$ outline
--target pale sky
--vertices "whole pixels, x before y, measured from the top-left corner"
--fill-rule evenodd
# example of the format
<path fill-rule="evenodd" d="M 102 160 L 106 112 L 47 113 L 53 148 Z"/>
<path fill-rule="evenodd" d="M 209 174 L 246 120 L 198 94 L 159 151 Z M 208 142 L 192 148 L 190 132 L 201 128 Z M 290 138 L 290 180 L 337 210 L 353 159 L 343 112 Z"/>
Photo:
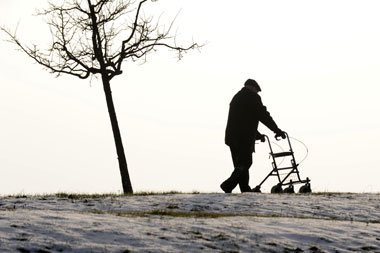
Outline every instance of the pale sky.
<path fill-rule="evenodd" d="M 163 49 L 148 57 L 148 62 L 142 65 L 130 63 L 124 65 L 124 74 L 112 80 L 113 95 L 134 191 L 182 191 L 221 192 L 219 186 L 232 172 L 233 167 L 229 149 L 224 143 L 224 134 L 230 100 L 248 78 L 256 79 L 262 88 L 261 98 L 279 127 L 306 144 L 309 150 L 308 158 L 299 166 L 301 176 L 311 178 L 312 191 L 367 192 L 380 192 L 380 133 L 380 120 L 377 112 L 380 107 L 380 29 L 379 1 L 373 0 L 320 0 L 316 1 L 294 0 L 242 1 L 161 0 L 146 3 L 145 15 L 163 15 L 163 22 L 173 17 L 180 11 L 175 27 L 180 42 L 195 41 L 207 44 L 199 51 L 191 51 L 178 63 L 175 53 Z M 100 80 L 82 80 L 69 76 L 56 78 L 5 41 L 5 34 L 0 32 L 0 115 L 1 119 L 0 144 L 0 194 L 18 193 L 85 192 L 120 192 L 122 188 L 116 153 L 103 90 Z M 50 39 L 48 27 L 33 13 L 47 3 L 42 0 L 0 0 L 0 25 L 14 29 L 18 24 L 18 35 L 26 43 L 47 43 Z M 250 170 L 252 188 L 257 185 L 271 169 L 268 144 L 259 143 Z M 297 161 L 301 161 L 306 152 L 302 145 L 293 141 Z M 267 193 L 276 182 L 274 178 L 262 186 Z M 272 138 L 274 133 L 262 125 L 258 128 Z M 277 142 L 286 150 L 287 142 Z"/>

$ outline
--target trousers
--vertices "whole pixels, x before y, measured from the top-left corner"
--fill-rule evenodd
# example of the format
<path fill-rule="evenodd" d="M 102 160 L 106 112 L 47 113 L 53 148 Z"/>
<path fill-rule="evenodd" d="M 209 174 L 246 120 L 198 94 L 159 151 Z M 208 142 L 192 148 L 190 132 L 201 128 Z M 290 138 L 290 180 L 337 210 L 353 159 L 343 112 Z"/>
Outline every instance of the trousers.
<path fill-rule="evenodd" d="M 234 167 L 234 170 L 229 178 L 222 183 L 230 192 L 239 184 L 240 192 L 247 192 L 251 191 L 249 184 L 249 169 L 252 164 L 252 154 L 253 150 L 251 146 L 230 146 L 230 149 Z"/>

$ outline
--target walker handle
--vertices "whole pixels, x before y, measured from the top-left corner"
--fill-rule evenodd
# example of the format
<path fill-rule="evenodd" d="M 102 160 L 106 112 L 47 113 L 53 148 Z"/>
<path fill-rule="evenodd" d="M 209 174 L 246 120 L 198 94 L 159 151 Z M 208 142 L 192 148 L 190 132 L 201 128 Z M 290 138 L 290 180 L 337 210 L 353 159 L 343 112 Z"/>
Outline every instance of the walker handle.
<path fill-rule="evenodd" d="M 286 139 L 287 135 L 287 133 L 285 132 L 281 132 L 283 133 L 279 133 L 275 134 L 275 138 L 278 142 L 279 141 L 281 136 L 282 139 Z"/>

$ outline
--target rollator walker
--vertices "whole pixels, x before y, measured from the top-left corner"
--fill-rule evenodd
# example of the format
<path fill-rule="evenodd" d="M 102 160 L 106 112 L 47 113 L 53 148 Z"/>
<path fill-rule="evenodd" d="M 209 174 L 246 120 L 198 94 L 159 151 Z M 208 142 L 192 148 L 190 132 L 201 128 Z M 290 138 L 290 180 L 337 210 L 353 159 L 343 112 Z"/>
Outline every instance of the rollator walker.
<path fill-rule="evenodd" d="M 277 177 L 279 183 L 275 185 L 271 188 L 271 193 L 295 193 L 293 184 L 305 184 L 299 188 L 299 193 L 311 193 L 310 179 L 308 177 L 304 180 L 301 179 L 298 168 L 299 164 L 297 164 L 295 159 L 293 150 L 290 141 L 288 134 L 284 131 L 282 136 L 276 134 L 275 138 L 278 142 L 280 140 L 279 136 L 283 139 L 287 139 L 289 147 L 289 151 L 274 153 L 268 136 L 266 134 L 261 140 L 261 142 L 265 142 L 265 139 L 268 142 L 270 150 L 270 157 L 272 157 L 272 170 L 263 180 L 259 185 L 252 189 L 252 192 L 261 192 L 260 188 L 265 181 L 271 176 Z M 276 159 L 281 158 L 286 158 L 286 157 L 290 158 L 291 166 L 278 168 L 277 164 Z M 290 179 L 291 174 L 296 174 L 295 179 Z M 283 186 L 287 186 L 284 190 Z"/>

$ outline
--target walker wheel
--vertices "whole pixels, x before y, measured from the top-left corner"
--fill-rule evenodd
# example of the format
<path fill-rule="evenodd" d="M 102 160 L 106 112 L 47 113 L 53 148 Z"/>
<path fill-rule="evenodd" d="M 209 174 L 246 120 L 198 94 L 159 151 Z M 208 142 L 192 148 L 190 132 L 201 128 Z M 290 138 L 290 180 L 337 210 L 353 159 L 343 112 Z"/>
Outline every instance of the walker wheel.
<path fill-rule="evenodd" d="M 260 186 L 256 186 L 255 188 L 252 188 L 251 192 L 254 192 L 261 193 L 261 191 Z"/>
<path fill-rule="evenodd" d="M 271 188 L 271 193 L 283 193 L 283 191 L 281 185 L 282 184 L 278 184 L 274 186 Z"/>
<path fill-rule="evenodd" d="M 309 193 L 313 192 L 311 190 L 310 184 L 308 183 L 306 184 L 301 187 L 300 186 L 299 193 Z"/>
<path fill-rule="evenodd" d="M 285 193 L 290 193 L 288 194 L 295 193 L 293 185 L 290 185 L 282 191 Z"/>

